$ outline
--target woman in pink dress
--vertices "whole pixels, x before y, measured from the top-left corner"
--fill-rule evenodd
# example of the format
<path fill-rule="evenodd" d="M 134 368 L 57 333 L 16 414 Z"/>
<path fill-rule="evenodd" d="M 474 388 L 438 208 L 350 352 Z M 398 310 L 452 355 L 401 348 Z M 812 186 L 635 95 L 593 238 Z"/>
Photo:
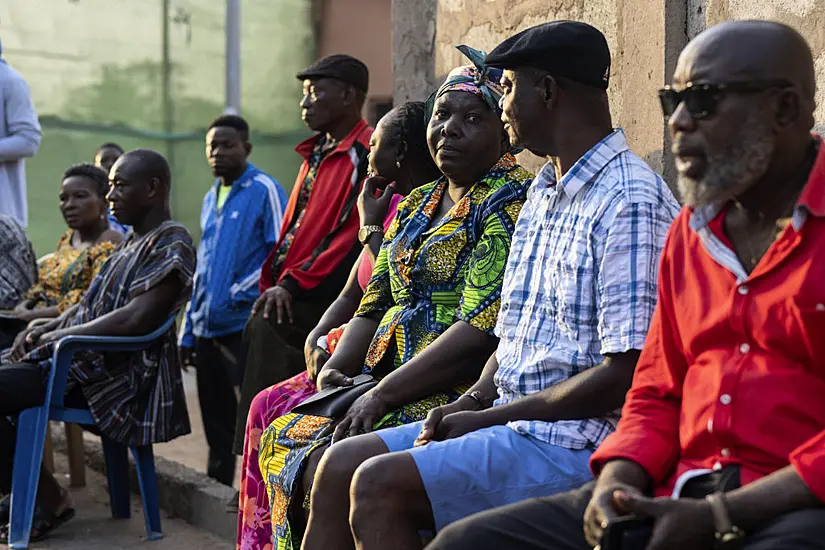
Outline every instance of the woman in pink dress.
<path fill-rule="evenodd" d="M 272 533 L 266 489 L 258 464 L 259 440 L 264 429 L 275 419 L 287 413 L 317 391 L 313 380 L 333 352 L 344 327 L 356 310 L 370 278 L 373 264 L 383 239 L 382 227 L 386 230 L 394 218 L 399 203 L 410 190 L 435 180 L 441 175 L 430 154 L 426 141 L 427 122 L 424 102 L 407 102 L 391 111 L 378 122 L 370 142 L 370 176 L 365 180 L 358 202 L 362 230 L 358 235 L 364 250 L 339 297 L 331 304 L 307 338 L 304 349 L 307 366 L 306 371 L 260 392 L 252 401 L 246 427 L 242 465 L 237 536 L 237 549 L 242 550 L 272 550 Z"/>

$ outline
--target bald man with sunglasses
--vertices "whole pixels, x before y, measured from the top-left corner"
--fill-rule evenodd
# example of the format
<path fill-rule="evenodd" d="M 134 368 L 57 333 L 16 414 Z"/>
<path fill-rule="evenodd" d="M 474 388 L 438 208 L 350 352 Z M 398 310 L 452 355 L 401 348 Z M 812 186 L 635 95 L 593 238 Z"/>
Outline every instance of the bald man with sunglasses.
<path fill-rule="evenodd" d="M 825 549 L 825 256 L 820 252 L 825 241 L 825 149 L 820 138 L 810 133 L 814 123 L 814 63 L 806 40 L 789 27 L 771 22 L 740 21 L 721 24 L 699 35 L 681 54 L 671 85 L 659 91 L 668 122 L 685 206 L 672 227 L 661 259 L 657 306 L 618 428 L 593 454 L 590 465 L 598 479 L 573 492 L 527 501 L 472 516 L 445 528 L 427 550 L 518 548 L 524 550 L 601 550 Z"/>

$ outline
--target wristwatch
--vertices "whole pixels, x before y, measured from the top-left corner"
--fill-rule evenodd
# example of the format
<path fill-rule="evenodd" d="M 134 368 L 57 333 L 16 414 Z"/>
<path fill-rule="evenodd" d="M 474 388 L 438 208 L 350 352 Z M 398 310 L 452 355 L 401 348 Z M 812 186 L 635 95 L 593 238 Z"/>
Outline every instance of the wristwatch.
<path fill-rule="evenodd" d="M 372 234 L 377 233 L 383 233 L 384 229 L 383 226 L 377 225 L 367 225 L 361 227 L 358 233 L 358 239 L 361 244 L 365 245 Z"/>
<path fill-rule="evenodd" d="M 746 535 L 742 530 L 731 522 L 723 493 L 718 492 L 707 495 L 706 499 L 709 504 L 714 517 L 715 533 L 718 548 L 724 548 L 729 544 L 742 538 Z"/>

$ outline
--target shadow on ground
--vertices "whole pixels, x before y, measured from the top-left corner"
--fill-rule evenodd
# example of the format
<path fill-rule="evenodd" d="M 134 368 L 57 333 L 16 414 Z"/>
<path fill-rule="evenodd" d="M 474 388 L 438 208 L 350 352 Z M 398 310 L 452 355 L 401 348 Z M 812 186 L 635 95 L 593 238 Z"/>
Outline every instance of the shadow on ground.
<path fill-rule="evenodd" d="M 142 508 L 139 497 L 132 495 L 132 518 L 128 520 L 115 520 L 111 519 L 105 476 L 87 468 L 87 485 L 83 488 L 72 488 L 71 492 L 77 513 L 74 519 L 54 532 L 48 539 L 31 545 L 31 549 L 89 550 L 116 549 L 167 550 L 177 549 L 230 550 L 234 545 L 210 533 L 189 524 L 180 519 L 170 518 L 162 511 L 163 540 L 150 542 L 146 540 Z M 68 466 L 66 456 L 57 452 L 55 456 L 55 464 L 60 485 L 68 486 Z"/>

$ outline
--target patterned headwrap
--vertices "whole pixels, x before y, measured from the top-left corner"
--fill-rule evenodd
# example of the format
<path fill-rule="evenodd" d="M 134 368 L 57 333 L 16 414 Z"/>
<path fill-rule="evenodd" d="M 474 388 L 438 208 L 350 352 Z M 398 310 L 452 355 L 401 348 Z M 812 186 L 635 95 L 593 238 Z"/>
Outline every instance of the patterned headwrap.
<path fill-rule="evenodd" d="M 435 101 L 445 93 L 453 91 L 459 91 L 471 93 L 482 99 L 492 109 L 500 115 L 499 100 L 503 94 L 503 89 L 499 83 L 502 73 L 501 69 L 486 67 L 484 61 L 487 53 L 464 45 L 456 47 L 473 63 L 471 65 L 461 66 L 452 70 L 443 84 L 430 97 L 427 102 L 427 121 L 431 117 Z"/>

